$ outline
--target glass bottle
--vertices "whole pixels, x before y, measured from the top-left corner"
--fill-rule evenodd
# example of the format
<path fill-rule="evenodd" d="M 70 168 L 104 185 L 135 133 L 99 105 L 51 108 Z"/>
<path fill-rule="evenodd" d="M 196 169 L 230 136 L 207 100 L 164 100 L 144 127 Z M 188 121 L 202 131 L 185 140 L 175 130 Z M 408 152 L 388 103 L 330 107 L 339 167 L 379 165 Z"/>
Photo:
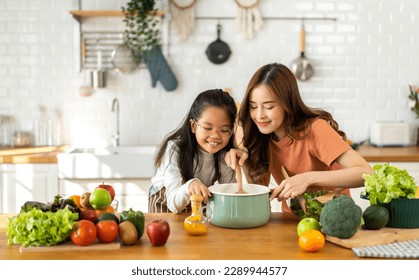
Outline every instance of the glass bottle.
<path fill-rule="evenodd" d="M 0 115 L 0 146 L 10 146 L 11 144 L 12 133 L 12 129 L 10 125 L 11 122 L 9 117 L 8 116 Z"/>
<path fill-rule="evenodd" d="M 44 106 L 40 105 L 38 108 L 38 111 L 36 117 L 34 121 L 34 128 L 35 146 L 43 146 L 47 145 L 48 141 L 48 118 L 47 114 L 46 109 Z"/>
<path fill-rule="evenodd" d="M 58 114 L 55 110 L 53 110 L 49 113 L 47 123 L 47 145 L 52 146 L 56 146 L 60 145 L 61 139 L 61 133 L 60 122 Z"/>
<path fill-rule="evenodd" d="M 208 228 L 209 220 L 208 216 L 211 216 L 211 209 L 205 206 L 201 208 L 201 204 L 203 200 L 203 196 L 199 194 L 195 194 L 190 197 L 192 210 L 192 214 L 186 218 L 185 217 L 184 223 L 184 227 L 187 232 L 191 235 L 203 235 L 208 232 Z M 206 209 L 205 214 L 203 213 Z"/>

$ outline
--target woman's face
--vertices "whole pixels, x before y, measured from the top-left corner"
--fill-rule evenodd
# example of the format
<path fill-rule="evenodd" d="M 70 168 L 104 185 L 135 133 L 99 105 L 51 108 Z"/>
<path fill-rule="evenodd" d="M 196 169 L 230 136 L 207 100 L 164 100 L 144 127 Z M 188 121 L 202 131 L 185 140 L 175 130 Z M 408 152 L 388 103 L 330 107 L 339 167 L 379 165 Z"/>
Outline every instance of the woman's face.
<path fill-rule="evenodd" d="M 259 85 L 253 89 L 249 97 L 249 104 L 250 116 L 258 128 L 261 133 L 266 134 L 275 133 L 280 139 L 285 136 L 284 121 L 285 116 L 285 112 L 283 108 L 278 101 L 275 95 L 270 92 L 268 88 L 264 85 Z"/>
<path fill-rule="evenodd" d="M 190 123 L 192 132 L 194 133 L 198 143 L 199 147 L 204 151 L 208 153 L 212 154 L 216 153 L 225 147 L 228 143 L 232 133 L 231 121 L 226 110 L 218 107 L 212 106 L 208 106 L 203 112 L 200 117 L 196 120 L 191 120 Z"/>

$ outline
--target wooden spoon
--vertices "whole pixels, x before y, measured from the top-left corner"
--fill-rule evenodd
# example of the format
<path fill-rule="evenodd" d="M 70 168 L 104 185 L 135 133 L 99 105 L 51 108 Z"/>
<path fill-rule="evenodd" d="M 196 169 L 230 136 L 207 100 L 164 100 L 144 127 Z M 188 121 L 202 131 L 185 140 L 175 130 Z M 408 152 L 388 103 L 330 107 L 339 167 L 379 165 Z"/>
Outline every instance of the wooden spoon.
<path fill-rule="evenodd" d="M 331 200 L 338 194 L 343 191 L 344 188 L 339 188 L 329 193 L 313 198 L 314 199 L 323 204 L 324 204 Z"/>
<path fill-rule="evenodd" d="M 247 194 L 247 192 L 243 190 L 242 175 L 242 173 L 240 165 L 237 164 L 236 168 L 235 169 L 235 175 L 237 182 L 238 188 L 238 192 L 237 190 L 236 194 Z"/>

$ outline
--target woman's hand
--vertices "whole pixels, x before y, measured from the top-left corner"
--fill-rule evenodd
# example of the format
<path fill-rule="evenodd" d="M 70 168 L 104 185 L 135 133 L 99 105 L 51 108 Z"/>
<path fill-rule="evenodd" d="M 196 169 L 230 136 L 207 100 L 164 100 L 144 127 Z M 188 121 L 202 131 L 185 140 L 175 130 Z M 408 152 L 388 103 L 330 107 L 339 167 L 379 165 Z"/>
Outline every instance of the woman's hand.
<path fill-rule="evenodd" d="M 227 166 L 228 166 L 234 170 L 236 168 L 237 160 L 238 159 L 239 159 L 238 162 L 239 165 L 243 167 L 244 163 L 248 157 L 248 155 L 247 151 L 240 149 L 231 149 L 230 151 L 226 153 L 225 159 Z"/>
<path fill-rule="evenodd" d="M 203 196 L 203 202 L 206 204 L 208 200 L 208 199 L 211 195 L 210 190 L 209 192 L 208 187 L 199 180 L 198 179 L 194 179 L 189 185 L 188 189 L 188 193 L 190 196 L 195 194 L 199 194 Z"/>
<path fill-rule="evenodd" d="M 270 200 L 272 200 L 277 197 L 279 201 L 284 200 L 282 199 L 294 198 L 304 193 L 309 185 L 307 177 L 307 174 L 298 174 L 283 180 L 278 186 L 278 187 L 274 189 L 272 193 L 271 192 Z"/>

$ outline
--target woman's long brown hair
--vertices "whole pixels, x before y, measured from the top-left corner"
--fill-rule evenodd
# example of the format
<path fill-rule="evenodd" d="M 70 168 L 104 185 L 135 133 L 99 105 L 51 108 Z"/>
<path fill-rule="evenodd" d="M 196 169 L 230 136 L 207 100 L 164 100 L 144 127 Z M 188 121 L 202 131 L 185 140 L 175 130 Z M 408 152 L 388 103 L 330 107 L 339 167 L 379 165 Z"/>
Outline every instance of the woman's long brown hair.
<path fill-rule="evenodd" d="M 339 126 L 330 113 L 321 109 L 309 108 L 303 101 L 300 94 L 295 76 L 286 66 L 276 63 L 271 63 L 263 66 L 257 70 L 250 80 L 238 114 L 239 122 L 243 129 L 243 146 L 248 149 L 249 156 L 246 162 L 246 166 L 249 171 L 249 175 L 252 182 L 266 185 L 270 177 L 267 177 L 269 166 L 269 142 L 272 138 L 272 134 L 262 134 L 256 125 L 250 117 L 249 102 L 250 95 L 255 87 L 262 85 L 266 86 L 276 98 L 285 111 L 284 125 L 286 135 L 292 139 L 304 139 L 310 132 L 310 126 L 313 119 L 317 118 L 321 118 L 327 121 L 335 131 L 341 135 L 344 140 L 346 140 L 346 136 L 344 132 L 339 130 Z"/>

